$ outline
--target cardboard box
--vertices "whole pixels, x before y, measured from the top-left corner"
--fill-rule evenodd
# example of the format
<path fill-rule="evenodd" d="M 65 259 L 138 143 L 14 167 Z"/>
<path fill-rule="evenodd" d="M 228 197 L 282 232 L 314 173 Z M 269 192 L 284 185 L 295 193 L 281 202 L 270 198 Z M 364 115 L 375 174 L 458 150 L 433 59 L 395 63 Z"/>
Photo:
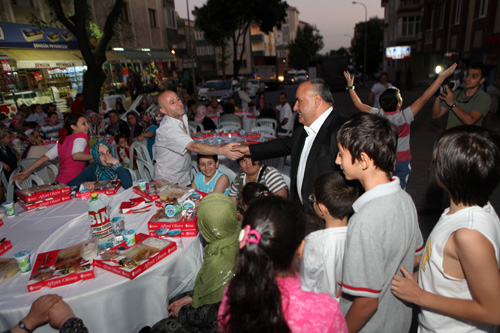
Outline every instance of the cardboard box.
<path fill-rule="evenodd" d="M 115 185 L 110 184 L 111 181 L 96 181 L 98 182 L 94 182 L 96 187 L 102 188 L 102 189 L 95 190 L 90 192 L 97 192 L 98 194 L 115 195 L 121 186 L 121 182 L 117 180 L 117 184 Z M 79 189 L 75 194 L 75 198 L 80 198 L 82 195 L 82 191 L 81 193 Z"/>
<path fill-rule="evenodd" d="M 12 244 L 11 241 L 6 240 L 0 244 L 0 255 L 4 254 L 6 252 L 12 248 Z"/>
<path fill-rule="evenodd" d="M 141 197 L 142 198 L 133 198 L 129 200 L 131 201 L 126 201 L 121 203 L 120 208 L 121 213 L 124 214 L 132 213 L 144 210 L 148 210 L 152 208 L 153 207 L 153 203 L 151 201 L 147 201 L 145 198 Z"/>
<path fill-rule="evenodd" d="M 36 209 L 40 207 L 47 207 L 60 203 L 71 200 L 71 195 L 69 194 L 65 194 L 63 195 L 57 196 L 30 203 L 26 203 L 20 200 L 18 202 L 21 207 L 27 211 L 30 211 Z"/>
<path fill-rule="evenodd" d="M 55 250 L 44 253 L 40 253 L 32 264 L 32 269 L 30 279 L 27 287 L 29 292 L 36 291 L 44 287 L 52 288 L 65 285 L 71 284 L 81 280 L 95 278 L 92 260 L 85 262 L 79 266 L 85 270 L 69 274 L 63 275 L 55 275 L 54 277 L 40 281 L 35 280 L 35 276 L 39 274 L 38 268 L 43 265 L 49 266 L 53 266 L 57 259 L 57 255 L 60 250 Z"/>
<path fill-rule="evenodd" d="M 154 201 L 159 200 L 159 195 L 157 194 L 151 194 L 151 195 L 145 191 L 142 191 L 138 186 L 134 186 L 133 188 L 133 192 L 138 195 L 144 198 L 149 201 Z"/>
<path fill-rule="evenodd" d="M 132 280 L 133 279 L 175 251 L 176 251 L 177 247 L 175 242 L 170 242 L 170 244 L 165 247 L 155 254 L 148 259 L 142 262 L 134 268 L 131 269 L 123 267 L 117 264 L 111 260 L 100 260 L 98 259 L 94 260 L 94 265 L 100 268 L 104 269 Z M 136 245 L 141 243 L 145 240 L 152 237 L 145 234 L 136 234 Z M 119 246 L 126 246 L 124 241 L 124 243 L 119 244 L 107 252 L 116 250 Z"/>
<path fill-rule="evenodd" d="M 177 222 L 158 222 L 152 221 L 148 222 L 148 230 L 151 231 L 155 231 L 162 228 L 175 229 L 197 229 L 196 220 L 190 221 L 184 221 L 184 218 Z"/>
<path fill-rule="evenodd" d="M 37 201 L 39 201 L 43 199 L 50 198 L 64 194 L 70 193 L 71 191 L 70 187 L 63 184 L 59 184 L 55 185 L 46 185 L 36 186 L 28 189 L 20 190 L 16 191 L 19 199 L 26 203 L 31 203 Z"/>
<path fill-rule="evenodd" d="M 172 236 L 166 236 L 169 237 L 175 238 L 186 237 L 196 237 L 198 234 L 198 230 L 196 229 L 182 229 L 180 235 Z M 156 236 L 156 230 L 152 231 L 150 231 L 149 234 L 151 236 Z"/>

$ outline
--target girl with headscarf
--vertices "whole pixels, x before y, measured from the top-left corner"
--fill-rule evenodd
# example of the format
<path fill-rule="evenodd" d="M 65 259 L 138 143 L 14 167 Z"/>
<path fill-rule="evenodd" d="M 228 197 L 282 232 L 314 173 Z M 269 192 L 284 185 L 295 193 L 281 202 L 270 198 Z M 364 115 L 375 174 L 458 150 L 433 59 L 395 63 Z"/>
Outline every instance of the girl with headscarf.
<path fill-rule="evenodd" d="M 79 186 L 83 183 L 87 189 L 93 190 L 93 183 L 88 183 L 91 182 L 106 180 L 120 180 L 124 189 L 129 189 L 132 185 L 132 179 L 129 171 L 121 165 L 121 164 L 116 158 L 112 156 L 112 147 L 107 142 L 99 140 L 92 146 L 92 153 L 95 163 L 88 166 L 77 176 L 67 183 L 68 186 Z"/>
<path fill-rule="evenodd" d="M 135 111 L 129 111 L 127 114 L 127 120 L 129 125 L 130 131 L 128 142 L 131 145 L 134 140 L 136 138 L 143 133 L 143 128 L 140 123 L 140 114 Z"/>
<path fill-rule="evenodd" d="M 206 117 L 207 109 L 204 105 L 199 105 L 196 110 L 196 115 L 195 113 L 194 121 L 202 124 L 204 128 L 204 130 L 213 130 L 217 129 L 216 125 L 214 123 L 210 118 Z"/>
<path fill-rule="evenodd" d="M 207 244 L 204 249 L 203 264 L 197 275 L 193 291 L 182 294 L 169 301 L 169 317 L 160 321 L 152 327 L 151 332 L 218 332 L 217 321 L 217 313 L 224 289 L 229 283 L 233 276 L 239 249 L 239 243 L 238 238 L 241 228 L 236 216 L 236 207 L 230 198 L 221 193 L 210 193 L 200 203 L 198 211 L 198 226 L 200 232 Z"/>
<path fill-rule="evenodd" d="M 101 113 L 103 114 L 107 114 L 111 109 L 109 105 L 109 102 L 107 100 L 103 100 L 101 106 Z"/>

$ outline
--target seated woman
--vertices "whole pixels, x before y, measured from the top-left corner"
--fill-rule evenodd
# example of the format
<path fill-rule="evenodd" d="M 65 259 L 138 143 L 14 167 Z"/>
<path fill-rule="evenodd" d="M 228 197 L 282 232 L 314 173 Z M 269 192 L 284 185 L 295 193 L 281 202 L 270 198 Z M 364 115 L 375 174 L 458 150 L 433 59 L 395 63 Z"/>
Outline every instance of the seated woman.
<path fill-rule="evenodd" d="M 66 184 L 69 186 L 79 186 L 83 183 L 86 189 L 93 190 L 93 182 L 103 180 L 120 180 L 124 189 L 127 189 L 131 187 L 133 182 L 129 171 L 121 165 L 118 159 L 114 158 L 111 153 L 112 148 L 107 142 L 99 140 L 92 146 L 92 155 L 96 163 L 89 165 L 77 176 Z"/>
<path fill-rule="evenodd" d="M 129 144 L 132 144 L 134 140 L 135 139 L 142 134 L 143 130 L 143 128 L 140 123 L 140 118 L 139 114 L 135 111 L 129 111 L 127 114 L 127 119 L 129 126 L 130 132 L 128 140 Z"/>
<path fill-rule="evenodd" d="M 214 123 L 211 119 L 206 116 L 207 110 L 207 108 L 203 105 L 199 105 L 196 110 L 196 115 L 195 113 L 194 121 L 202 124 L 204 128 L 204 130 L 213 130 L 217 129 L 216 125 Z"/>
<path fill-rule="evenodd" d="M 219 193 L 211 193 L 200 202 L 198 213 L 198 225 L 200 232 L 207 244 L 204 249 L 203 264 L 196 278 L 193 291 L 182 294 L 169 301 L 169 317 L 160 321 L 153 326 L 150 332 L 217 332 L 217 312 L 221 301 L 224 288 L 230 281 L 233 276 L 239 249 L 238 237 L 242 226 L 237 220 L 235 204 L 226 195 Z"/>
<path fill-rule="evenodd" d="M 243 171 L 235 177 L 230 190 L 229 195 L 233 200 L 235 204 L 237 204 L 239 195 L 246 184 L 252 182 L 256 182 L 267 186 L 272 194 L 285 198 L 288 198 L 288 188 L 284 179 L 280 172 L 272 166 L 263 166 L 261 161 L 254 161 L 249 157 L 245 157 L 238 160 L 240 166 Z"/>
<path fill-rule="evenodd" d="M 223 193 L 227 195 L 229 193 L 230 181 L 227 175 L 218 170 L 219 164 L 217 155 L 205 155 L 197 154 L 197 161 L 200 172 L 197 173 L 192 183 L 192 189 L 198 190 L 206 193 L 210 193 L 214 192 Z"/>
<path fill-rule="evenodd" d="M 89 120 L 90 118 L 89 127 L 90 125 L 89 133 L 89 137 L 97 139 L 98 138 L 105 135 L 105 131 L 104 122 L 101 121 L 100 117 L 97 113 L 93 112 L 90 115 Z"/>
<path fill-rule="evenodd" d="M 33 171 L 46 162 L 54 159 L 58 157 L 60 162 L 58 174 L 55 181 L 66 184 L 78 175 L 85 169 L 87 162 L 92 159 L 88 145 L 88 135 L 89 125 L 86 116 L 82 114 L 76 114 L 72 113 L 67 116 L 65 124 L 65 128 L 68 134 L 65 138 L 63 143 L 59 143 L 49 150 L 45 155 L 41 157 L 32 165 L 26 170 L 14 176 L 13 180 L 22 180 L 29 176 Z"/>
<path fill-rule="evenodd" d="M 10 175 L 17 167 L 17 156 L 12 144 L 13 135 L 9 131 L 4 129 L 5 130 L 0 130 L 0 163 L 2 164 L 7 180 L 9 179 Z"/>

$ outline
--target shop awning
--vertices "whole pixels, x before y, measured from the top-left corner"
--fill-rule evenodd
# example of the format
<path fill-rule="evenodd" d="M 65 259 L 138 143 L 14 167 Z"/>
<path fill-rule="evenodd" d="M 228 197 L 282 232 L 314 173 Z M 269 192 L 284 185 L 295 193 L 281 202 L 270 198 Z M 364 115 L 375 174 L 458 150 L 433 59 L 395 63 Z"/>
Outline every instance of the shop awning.
<path fill-rule="evenodd" d="M 106 51 L 106 62 L 109 63 L 117 63 L 124 62 L 127 58 L 122 55 L 121 52 L 111 51 Z"/>
<path fill-rule="evenodd" d="M 62 68 L 78 66 L 84 66 L 83 58 L 78 50 L 61 50 L 17 49 L 0 49 L 0 52 L 15 60 L 16 60 L 17 68 L 52 68 L 57 67 Z"/>

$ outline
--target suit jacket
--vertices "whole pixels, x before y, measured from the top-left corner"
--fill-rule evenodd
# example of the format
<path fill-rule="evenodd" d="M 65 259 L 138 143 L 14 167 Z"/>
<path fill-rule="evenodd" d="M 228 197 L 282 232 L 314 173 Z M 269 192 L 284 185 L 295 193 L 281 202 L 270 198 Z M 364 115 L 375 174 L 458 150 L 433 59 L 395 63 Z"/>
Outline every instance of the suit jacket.
<path fill-rule="evenodd" d="M 337 133 L 340 128 L 347 118 L 334 109 L 327 118 L 317 134 L 308 156 L 304 174 L 301 192 L 302 198 L 304 203 L 308 203 L 308 196 L 313 193 L 313 185 L 316 178 L 325 173 L 333 170 L 340 171 L 340 168 L 334 163 L 338 152 L 337 139 Z M 299 162 L 303 147 L 307 134 L 303 127 L 296 129 L 292 136 L 249 146 L 252 159 L 259 160 L 291 155 L 291 190 L 290 188 L 291 199 L 298 199 L 297 186 L 297 174 Z"/>

